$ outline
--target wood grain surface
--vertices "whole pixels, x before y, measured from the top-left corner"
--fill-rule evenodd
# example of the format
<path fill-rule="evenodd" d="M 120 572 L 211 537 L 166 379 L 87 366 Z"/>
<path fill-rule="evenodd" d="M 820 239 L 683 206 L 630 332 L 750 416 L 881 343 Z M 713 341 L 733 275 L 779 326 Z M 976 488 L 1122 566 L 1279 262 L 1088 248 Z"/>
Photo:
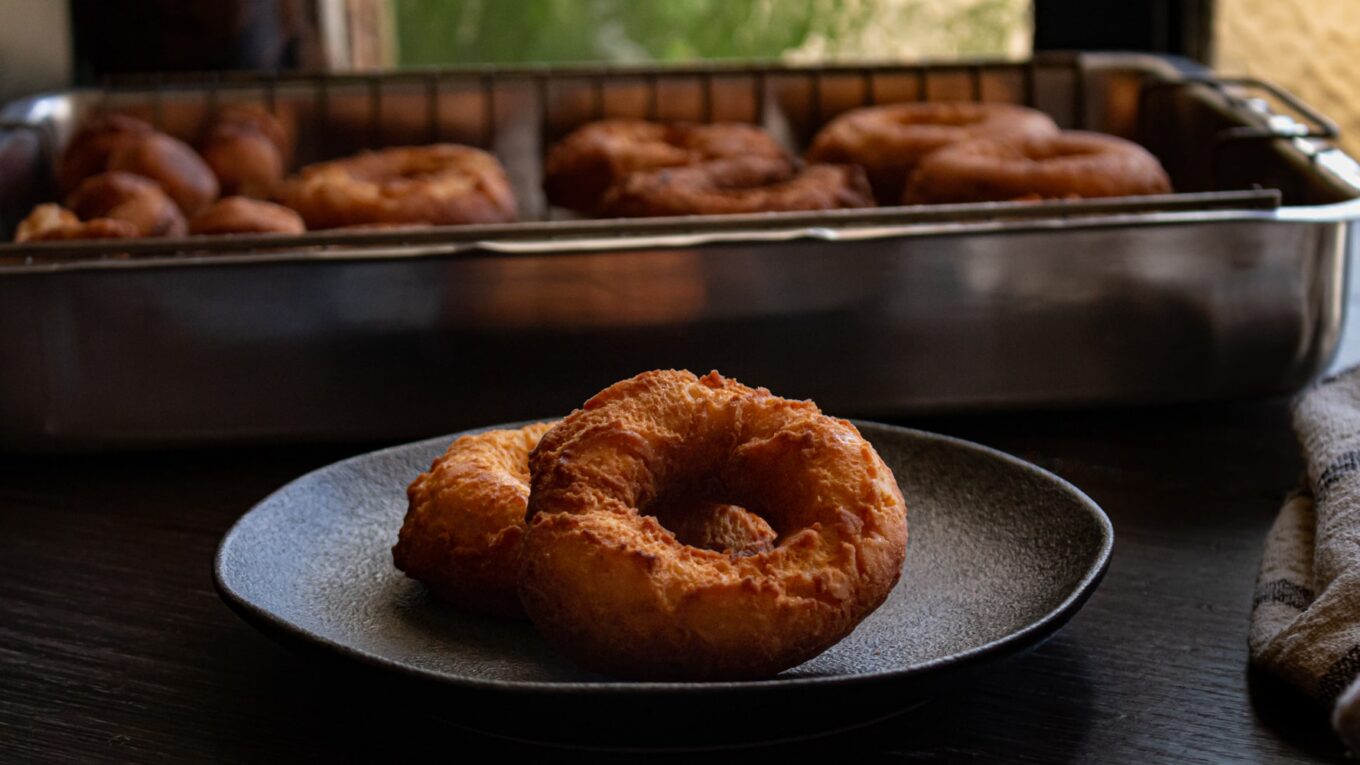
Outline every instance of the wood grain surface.
<path fill-rule="evenodd" d="M 297 657 L 246 625 L 222 604 L 212 588 L 211 561 L 219 536 L 251 505 L 298 474 L 376 445 L 354 445 L 90 456 L 0 458 L 0 762 L 416 760 L 430 753 L 462 762 L 522 755 L 536 760 L 581 759 L 581 755 L 489 739 L 454 727 L 458 709 L 430 709 L 347 666 L 322 665 Z M 1083 611 L 1053 639 L 1032 653 L 989 669 L 907 714 L 862 730 L 795 748 L 833 761 L 1204 762 L 1341 761 L 1318 709 L 1246 671 L 1246 627 L 1262 535 L 1301 468 L 1284 401 L 1096 413 L 1059 412 L 918 419 L 901 423 L 972 439 L 1027 458 L 1074 482 L 1108 510 L 1116 529 L 1115 554 L 1106 580 Z M 710 760 L 788 759 L 792 748 L 714 755 Z"/>

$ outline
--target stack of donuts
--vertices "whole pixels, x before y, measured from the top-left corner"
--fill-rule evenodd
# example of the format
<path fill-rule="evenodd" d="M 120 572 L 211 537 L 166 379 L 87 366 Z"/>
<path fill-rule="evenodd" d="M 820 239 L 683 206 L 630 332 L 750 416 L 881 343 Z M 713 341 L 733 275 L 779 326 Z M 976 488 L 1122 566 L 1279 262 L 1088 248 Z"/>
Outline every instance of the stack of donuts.
<path fill-rule="evenodd" d="M 545 164 L 545 191 L 551 203 L 596 217 L 661 216 L 951 203 L 1127 196 L 1170 192 L 1170 182 L 1156 158 L 1136 144 L 1105 134 L 1061 130 L 1045 114 L 1019 105 L 943 102 L 896 104 L 855 109 L 836 118 L 818 132 L 801 162 L 789 158 L 770 135 L 751 125 L 727 123 L 697 126 L 614 120 L 596 121 L 574 131 L 553 147 Z"/>
<path fill-rule="evenodd" d="M 1157 159 L 1135 143 L 1107 134 L 1060 130 L 1050 118 L 1038 111 L 1012 104 L 962 103 L 912 103 L 859 108 L 837 117 L 816 135 L 807 153 L 810 160 L 852 162 L 866 168 L 879 204 L 932 204 L 1130 196 L 1169 193 L 1170 181 Z"/>
<path fill-rule="evenodd" d="M 202 152 L 134 117 L 114 113 L 91 120 L 72 138 L 57 167 L 57 182 L 65 204 L 41 204 L 18 227 L 16 241 L 35 241 L 98 238 L 173 237 L 195 234 L 262 232 L 301 233 L 306 227 L 294 212 L 254 197 L 265 196 L 260 174 L 270 174 L 277 181 L 287 149 L 281 124 L 269 113 L 252 107 L 236 106 L 219 110 L 203 136 Z M 272 136 L 263 150 L 244 149 L 265 135 Z"/>
<path fill-rule="evenodd" d="M 57 167 L 57 182 L 64 204 L 40 204 L 17 226 L 16 241 L 36 241 L 237 234 L 299 234 L 308 230 L 354 226 L 429 225 L 508 222 L 517 218 L 515 201 L 502 167 L 490 154 L 470 147 L 449 144 L 391 148 L 304 167 L 294 177 L 285 177 L 293 149 L 292 130 L 274 114 L 254 105 L 234 104 L 215 110 L 198 139 L 197 149 L 139 119 L 114 112 L 86 122 L 69 143 Z"/>
<path fill-rule="evenodd" d="M 544 190 L 550 203 L 585 214 L 601 217 L 639 217 L 749 213 L 779 211 L 810 211 L 873 206 L 873 198 L 863 171 L 855 165 L 823 162 L 805 163 L 792 159 L 771 135 L 753 125 L 741 123 L 669 124 L 620 119 L 590 123 L 572 132 L 550 150 L 544 165 Z"/>
<path fill-rule="evenodd" d="M 659 369 L 611 385 L 563 420 L 462 436 L 408 487 L 409 506 L 393 552 L 395 565 L 439 597 L 468 610 L 532 622 L 543 637 L 584 667 L 626 678 L 712 680 L 767 677 L 808 660 L 840 640 L 886 599 L 902 572 L 907 540 L 906 506 L 894 474 L 851 423 L 824 415 L 812 402 L 787 400 L 718 375 Z"/>

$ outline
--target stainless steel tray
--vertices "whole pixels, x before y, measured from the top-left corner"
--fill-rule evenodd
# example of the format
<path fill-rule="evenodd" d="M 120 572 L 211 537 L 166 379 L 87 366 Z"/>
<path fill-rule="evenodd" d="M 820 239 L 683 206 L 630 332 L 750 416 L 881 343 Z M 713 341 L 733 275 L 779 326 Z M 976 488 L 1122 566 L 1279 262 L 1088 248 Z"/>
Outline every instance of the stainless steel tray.
<path fill-rule="evenodd" d="M 489 146 L 505 162 L 530 221 L 504 226 L 309 234 L 295 239 L 226 237 L 120 243 L 0 245 L 0 447 L 26 449 L 293 439 L 402 438 L 565 411 L 611 381 L 651 367 L 715 368 L 790 396 L 811 397 L 836 414 L 875 416 L 941 409 L 1184 401 L 1289 391 L 1317 375 L 1337 348 L 1360 189 L 1357 165 L 1328 141 L 1335 131 L 1325 119 L 1262 83 L 1195 78 L 1162 59 L 1126 55 L 1066 55 L 1019 63 L 985 62 L 931 66 L 738 67 L 427 72 L 327 77 L 167 79 L 40 96 L 8 105 L 0 118 L 0 223 L 11 225 L 51 187 L 51 162 L 82 119 L 102 109 L 144 114 L 169 131 L 191 138 L 215 104 L 240 99 L 268 103 L 296 124 L 301 162 L 373 146 L 448 140 Z M 1180 193 L 1163 197 L 1066 203 L 975 205 L 663 220 L 579 221 L 546 207 L 538 186 L 546 144 L 579 123 L 603 116 L 759 120 L 796 150 L 830 116 L 862 103 L 923 99 L 1003 100 L 1034 104 L 1063 123 L 1138 139 L 1161 157 Z"/>

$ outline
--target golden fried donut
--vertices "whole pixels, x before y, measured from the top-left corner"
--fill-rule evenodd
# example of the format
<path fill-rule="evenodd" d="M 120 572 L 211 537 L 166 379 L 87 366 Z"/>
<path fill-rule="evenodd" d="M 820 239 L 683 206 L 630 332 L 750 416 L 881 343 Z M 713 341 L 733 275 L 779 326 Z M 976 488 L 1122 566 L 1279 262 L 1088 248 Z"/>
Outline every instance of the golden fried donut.
<path fill-rule="evenodd" d="M 858 164 L 864 167 L 879 204 L 894 205 L 900 200 L 906 180 L 922 157 L 949 144 L 984 136 L 1022 136 L 1055 134 L 1059 128 L 1043 113 L 1021 106 L 997 103 L 938 102 L 895 104 L 854 109 L 839 116 L 819 130 L 806 154 L 808 161 Z"/>
<path fill-rule="evenodd" d="M 609 190 L 600 206 L 601 216 L 634 217 L 731 214 L 783 211 L 804 211 L 872 207 L 874 201 L 862 170 L 852 165 L 810 165 L 798 167 L 785 159 L 749 158 L 714 160 L 693 165 L 633 173 Z"/>
<path fill-rule="evenodd" d="M 812 658 L 845 636 L 886 598 L 902 570 L 907 536 L 905 503 L 891 471 L 851 423 L 823 415 L 812 402 L 787 400 L 712 373 L 702 377 L 674 370 L 648 372 L 606 388 L 546 435 L 530 456 L 529 524 L 521 553 L 519 594 L 526 613 L 545 638 L 587 668 L 628 678 L 711 680 L 767 677 Z M 647 512 L 658 504 L 701 501 L 731 502 L 765 518 L 780 535 L 776 548 L 741 557 L 684 545 Z"/>
<path fill-rule="evenodd" d="M 1015 140 L 981 139 L 948 147 L 922 160 L 903 194 L 903 204 L 961 203 L 1026 199 L 1055 199 L 1128 196 L 1169 193 L 1172 185 L 1157 159 L 1137 144 L 1106 134 L 1066 131 L 1055 135 Z"/>
<path fill-rule="evenodd" d="M 281 205 L 240 196 L 230 196 L 221 199 L 197 213 L 189 222 L 189 234 L 204 235 L 246 233 L 266 233 L 301 234 L 307 230 L 302 219 L 295 211 Z"/>
<path fill-rule="evenodd" d="M 187 232 L 187 225 L 179 208 L 157 183 L 142 176 L 124 172 L 113 171 L 100 174 L 86 179 L 66 198 L 66 206 L 83 221 L 101 218 L 109 218 L 124 221 L 136 227 L 139 235 L 148 237 L 181 236 Z"/>
<path fill-rule="evenodd" d="M 286 130 L 276 117 L 260 107 L 238 104 L 224 107 L 216 112 L 200 146 L 201 155 L 218 179 L 223 195 L 238 195 L 267 200 L 276 185 L 282 180 L 291 149 Z"/>
<path fill-rule="evenodd" d="M 555 422 L 461 436 L 408 488 L 409 508 L 392 554 L 396 566 L 443 598 L 464 607 L 501 616 L 524 618 L 515 587 L 529 491 L 528 454 Z M 697 546 L 746 554 L 769 548 L 775 537 L 773 530 L 758 517 L 734 507 L 715 505 L 699 508 L 660 508 L 665 523 L 675 523 L 675 536 Z"/>
<path fill-rule="evenodd" d="M 215 200 L 219 193 L 218 182 L 211 169 L 193 149 L 182 141 L 162 133 L 152 133 L 135 137 L 121 144 L 109 154 L 108 169 L 112 171 L 123 171 L 143 176 L 157 182 L 187 217 L 192 215 Z"/>
<path fill-rule="evenodd" d="M 154 132 L 152 126 L 141 120 L 121 114 L 108 114 L 89 121 L 74 135 L 64 151 L 57 172 L 57 180 L 60 191 L 64 194 L 68 194 L 87 178 L 106 171 L 110 155 L 114 150 L 140 136 L 148 135 Z"/>
<path fill-rule="evenodd" d="M 17 227 L 15 242 L 87 239 L 134 238 L 141 235 L 136 226 L 125 221 L 106 218 L 98 218 L 83 222 L 72 212 L 57 204 L 44 204 L 36 207 Z"/>
<path fill-rule="evenodd" d="M 486 224 L 512 221 L 517 217 L 516 202 L 502 167 L 493 155 L 471 147 L 453 144 L 440 144 L 421 147 L 400 147 L 357 154 L 349 158 L 310 165 L 293 178 L 283 182 L 275 193 L 279 201 L 301 213 L 309 229 L 329 228 L 374 223 L 425 223 L 435 225 Z"/>
<path fill-rule="evenodd" d="M 548 200 L 556 205 L 589 214 L 595 212 L 605 192 L 633 172 L 688 165 L 713 159 L 737 157 L 784 158 L 785 152 L 771 136 L 759 127 L 745 123 L 669 124 L 636 120 L 618 119 L 589 123 L 568 135 L 554 146 L 546 158 L 544 168 L 544 187 Z"/>

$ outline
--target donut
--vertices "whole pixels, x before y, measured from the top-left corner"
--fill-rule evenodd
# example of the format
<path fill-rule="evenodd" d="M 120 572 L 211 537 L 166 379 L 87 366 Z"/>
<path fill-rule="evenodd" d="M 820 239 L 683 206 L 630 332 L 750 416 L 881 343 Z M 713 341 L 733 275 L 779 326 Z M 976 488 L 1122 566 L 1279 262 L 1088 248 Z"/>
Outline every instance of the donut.
<path fill-rule="evenodd" d="M 110 154 L 116 149 L 135 138 L 153 133 L 152 126 L 141 120 L 121 114 L 108 114 L 88 121 L 72 138 L 62 155 L 57 171 L 57 180 L 60 191 L 67 195 L 88 177 L 104 172 L 107 168 Z"/>
<path fill-rule="evenodd" d="M 189 234 L 206 235 L 249 233 L 303 234 L 307 230 L 302 219 L 295 211 L 281 205 L 240 196 L 228 196 L 197 212 L 189 221 Z"/>
<path fill-rule="evenodd" d="M 148 178 L 158 183 L 175 202 L 186 217 L 192 215 L 215 200 L 219 193 L 218 181 L 212 171 L 199 155 L 187 144 L 166 134 L 153 132 L 124 141 L 110 153 L 107 166 L 108 170 L 129 172 Z"/>
<path fill-rule="evenodd" d="M 529 495 L 529 453 L 554 423 L 549 421 L 510 430 L 494 430 L 459 437 L 408 488 L 409 507 L 393 551 L 394 564 L 412 578 L 420 580 L 437 596 L 468 609 L 505 617 L 525 618 L 516 591 L 520 546 L 525 527 L 524 518 Z M 658 509 L 670 529 L 679 538 L 698 547 L 748 554 L 769 548 L 776 535 L 759 517 L 731 506 L 712 504 L 686 513 L 677 508 Z"/>
<path fill-rule="evenodd" d="M 1073 131 L 1051 135 L 1012 140 L 981 139 L 947 147 L 923 160 L 903 193 L 903 204 L 959 203 L 1016 200 L 1110 197 L 1170 193 L 1171 187 L 1168 176 L 1156 158 L 1137 144 L 1110 135 Z"/>
<path fill-rule="evenodd" d="M 293 149 L 295 125 L 286 111 L 283 118 L 260 106 L 252 104 L 239 103 L 221 106 L 213 113 L 207 133 L 208 137 L 218 128 L 228 127 L 248 129 L 260 132 L 277 148 L 285 162 L 290 161 Z"/>
<path fill-rule="evenodd" d="M 114 239 L 139 237 L 140 233 L 134 225 L 125 221 L 107 218 L 98 218 L 83 222 L 72 212 L 57 204 L 44 204 L 38 206 L 17 226 L 15 242 L 90 239 Z"/>
<path fill-rule="evenodd" d="M 818 132 L 806 153 L 808 161 L 857 164 L 864 167 L 878 203 L 893 206 L 900 200 L 905 183 L 919 161 L 928 154 L 947 145 L 984 136 L 1022 136 L 1054 134 L 1059 129 L 1046 114 L 1022 106 L 996 103 L 938 102 L 897 104 L 867 107 L 851 110 L 835 118 Z"/>
<path fill-rule="evenodd" d="M 693 164 L 713 159 L 739 157 L 783 158 L 786 153 L 768 133 L 756 126 L 744 123 L 670 124 L 636 120 L 618 119 L 589 123 L 566 136 L 551 149 L 544 163 L 544 191 L 552 204 L 588 214 L 594 213 L 607 190 L 634 172 Z"/>
<path fill-rule="evenodd" d="M 517 216 L 515 199 L 501 164 L 490 154 L 464 145 L 440 144 L 421 147 L 401 147 L 366 152 L 344 159 L 319 163 L 304 167 L 296 177 L 284 181 L 275 193 L 278 200 L 301 214 L 310 230 L 374 223 L 420 223 L 436 225 L 485 224 L 513 221 Z"/>
<path fill-rule="evenodd" d="M 223 195 L 239 195 L 266 200 L 283 177 L 291 147 L 286 131 L 278 119 L 260 107 L 239 104 L 226 106 L 217 111 L 200 145 L 200 154 L 217 178 Z"/>
<path fill-rule="evenodd" d="M 799 167 L 787 160 L 754 157 L 716 160 L 693 165 L 632 173 L 607 192 L 599 209 L 600 216 L 635 217 L 730 214 L 787 211 L 806 211 L 871 207 L 874 201 L 863 171 L 856 166 L 817 164 Z"/>
<path fill-rule="evenodd" d="M 584 667 L 623 678 L 680 680 L 729 680 L 767 677 L 814 657 L 847 634 L 885 600 L 900 574 L 907 541 L 906 508 L 893 473 L 851 423 L 826 416 L 812 402 L 787 400 L 712 373 L 700 378 L 681 370 L 650 371 L 604 389 L 544 436 L 530 456 L 529 525 L 522 544 L 518 592 L 525 611 L 544 638 Z M 686 546 L 647 513 L 653 506 L 677 502 L 731 502 L 766 519 L 780 535 L 774 548 L 743 556 Z"/>
<path fill-rule="evenodd" d="M 112 171 L 87 178 L 66 198 L 66 206 L 82 220 L 110 218 L 133 224 L 141 237 L 171 237 L 184 235 L 187 230 L 186 222 L 178 207 L 157 183 L 144 177 L 125 172 Z"/>

